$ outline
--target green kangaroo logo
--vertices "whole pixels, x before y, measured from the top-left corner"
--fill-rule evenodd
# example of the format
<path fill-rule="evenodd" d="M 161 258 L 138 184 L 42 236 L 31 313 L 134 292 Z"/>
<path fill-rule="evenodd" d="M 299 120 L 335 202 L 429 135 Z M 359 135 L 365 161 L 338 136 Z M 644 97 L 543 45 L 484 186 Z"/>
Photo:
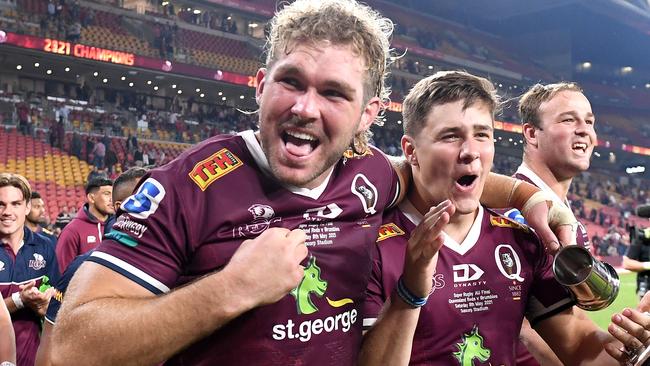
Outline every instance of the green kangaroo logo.
<path fill-rule="evenodd" d="M 325 293 L 328 283 L 320 278 L 321 270 L 316 264 L 316 259 L 312 256 L 309 261 L 308 265 L 304 270 L 304 275 L 299 285 L 290 292 L 296 298 L 297 310 L 299 314 L 311 314 L 319 310 L 313 303 L 311 299 L 311 293 L 315 293 L 318 297 L 322 297 Z"/>
<path fill-rule="evenodd" d="M 460 363 L 461 366 L 473 366 L 473 359 L 477 358 L 480 362 L 484 362 L 488 360 L 491 354 L 490 350 L 483 347 L 483 338 L 479 333 L 478 326 L 475 324 L 470 334 L 463 334 L 462 339 L 463 342 L 457 344 L 459 351 L 452 353 Z"/>

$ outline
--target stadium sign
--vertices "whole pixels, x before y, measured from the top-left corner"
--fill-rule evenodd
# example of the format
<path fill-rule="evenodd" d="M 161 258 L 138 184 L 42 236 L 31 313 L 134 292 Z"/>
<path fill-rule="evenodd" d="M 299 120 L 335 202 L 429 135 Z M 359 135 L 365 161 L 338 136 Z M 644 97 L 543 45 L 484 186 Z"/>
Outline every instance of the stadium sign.
<path fill-rule="evenodd" d="M 53 39 L 45 38 L 44 40 L 43 51 L 57 54 L 70 56 L 71 55 L 75 57 L 113 63 L 130 66 L 134 65 L 135 55 L 131 53 L 117 51 L 79 44 Z"/>

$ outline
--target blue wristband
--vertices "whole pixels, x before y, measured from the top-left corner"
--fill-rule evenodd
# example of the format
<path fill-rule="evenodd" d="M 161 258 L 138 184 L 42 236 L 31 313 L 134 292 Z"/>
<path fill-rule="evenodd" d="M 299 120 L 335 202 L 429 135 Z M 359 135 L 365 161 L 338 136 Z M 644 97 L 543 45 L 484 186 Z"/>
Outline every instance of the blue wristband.
<path fill-rule="evenodd" d="M 427 303 L 428 297 L 420 297 L 412 293 L 404 284 L 402 276 L 401 275 L 397 283 L 397 294 L 405 303 L 414 308 L 418 308 L 423 306 Z"/>

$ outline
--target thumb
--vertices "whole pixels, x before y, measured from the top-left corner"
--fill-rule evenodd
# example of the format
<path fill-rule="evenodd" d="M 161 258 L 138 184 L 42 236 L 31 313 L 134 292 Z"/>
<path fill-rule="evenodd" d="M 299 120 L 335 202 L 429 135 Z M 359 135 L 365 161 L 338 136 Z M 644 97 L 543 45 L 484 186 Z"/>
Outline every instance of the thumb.
<path fill-rule="evenodd" d="M 638 310 L 642 312 L 650 312 L 650 292 L 647 292 L 640 301 L 637 307 Z"/>

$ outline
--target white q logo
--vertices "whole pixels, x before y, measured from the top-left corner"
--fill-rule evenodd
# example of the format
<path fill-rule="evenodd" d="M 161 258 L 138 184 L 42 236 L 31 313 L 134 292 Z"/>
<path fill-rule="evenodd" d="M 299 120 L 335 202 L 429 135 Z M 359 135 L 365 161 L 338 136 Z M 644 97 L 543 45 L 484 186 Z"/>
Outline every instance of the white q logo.
<path fill-rule="evenodd" d="M 495 260 L 499 270 L 506 278 L 522 282 L 525 280 L 520 276 L 521 272 L 521 265 L 520 260 L 517 254 L 513 248 L 509 245 L 505 244 L 501 244 L 496 247 L 494 254 Z M 505 248 L 507 251 L 503 254 L 509 254 L 507 262 L 511 262 L 509 264 L 514 264 L 514 266 L 510 265 L 508 271 L 504 266 L 504 261 L 501 257 L 501 248 Z M 512 263 L 513 258 L 515 263 Z"/>

